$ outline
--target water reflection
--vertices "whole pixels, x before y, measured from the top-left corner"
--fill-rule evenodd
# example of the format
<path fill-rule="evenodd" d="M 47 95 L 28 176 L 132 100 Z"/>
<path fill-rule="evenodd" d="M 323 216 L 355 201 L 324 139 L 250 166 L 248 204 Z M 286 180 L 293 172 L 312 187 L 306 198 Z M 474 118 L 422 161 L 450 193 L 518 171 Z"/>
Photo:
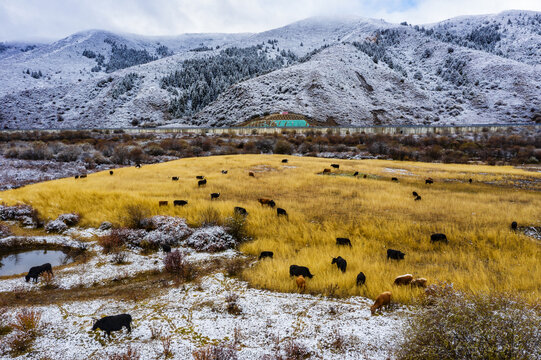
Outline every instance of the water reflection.
<path fill-rule="evenodd" d="M 60 265 L 65 265 L 74 261 L 73 257 L 69 254 L 58 250 L 32 250 L 9 254 L 0 257 L 0 276 L 11 275 L 15 274 L 26 273 L 31 267 L 41 265 L 45 263 L 50 263 L 54 267 Z"/>

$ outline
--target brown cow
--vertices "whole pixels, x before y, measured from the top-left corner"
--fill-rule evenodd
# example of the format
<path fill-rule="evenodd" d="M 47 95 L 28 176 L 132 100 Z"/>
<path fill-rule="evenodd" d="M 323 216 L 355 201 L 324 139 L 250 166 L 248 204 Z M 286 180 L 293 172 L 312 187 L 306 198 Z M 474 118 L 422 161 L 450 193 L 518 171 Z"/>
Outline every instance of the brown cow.
<path fill-rule="evenodd" d="M 325 168 L 323 171 L 323 173 L 330 173 L 331 171 L 331 169 Z"/>
<path fill-rule="evenodd" d="M 423 278 L 419 278 L 412 280 L 413 281 L 409 284 L 413 287 L 413 286 L 418 287 L 426 288 L 427 286 L 427 279 Z"/>
<path fill-rule="evenodd" d="M 394 281 L 394 285 L 409 285 L 412 281 L 413 279 L 413 275 L 409 274 L 404 274 L 406 275 L 403 275 L 396 277 Z"/>
<path fill-rule="evenodd" d="M 249 172 L 249 176 L 251 177 L 255 177 L 255 174 L 253 172 Z"/>
<path fill-rule="evenodd" d="M 300 275 L 296 278 L 296 283 L 299 290 L 304 291 L 306 286 L 306 282 L 304 276 Z"/>
<path fill-rule="evenodd" d="M 381 307 L 390 305 L 392 293 L 389 291 L 380 294 L 377 298 L 374 304 L 370 307 L 371 313 L 373 315 L 375 314 L 377 310 L 383 308 Z"/>
<path fill-rule="evenodd" d="M 263 207 L 265 205 L 271 207 L 272 209 L 276 205 L 274 201 L 271 199 L 265 198 L 262 198 L 258 199 L 258 201 Z"/>
<path fill-rule="evenodd" d="M 168 206 L 168 201 L 159 201 L 159 205 L 160 207 L 163 206 Z"/>

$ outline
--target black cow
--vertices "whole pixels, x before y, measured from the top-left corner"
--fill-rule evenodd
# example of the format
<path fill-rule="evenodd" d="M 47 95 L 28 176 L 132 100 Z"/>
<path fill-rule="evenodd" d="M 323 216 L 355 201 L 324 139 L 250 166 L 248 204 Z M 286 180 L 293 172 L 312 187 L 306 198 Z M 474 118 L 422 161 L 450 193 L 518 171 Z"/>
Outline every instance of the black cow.
<path fill-rule="evenodd" d="M 174 200 L 173 202 L 174 206 L 184 206 L 188 204 L 188 201 L 184 200 Z"/>
<path fill-rule="evenodd" d="M 196 176 L 196 179 L 200 179 L 200 180 L 204 179 L 204 176 Z"/>
<path fill-rule="evenodd" d="M 136 163 L 135 168 L 140 168 L 143 166 L 139 163 Z"/>
<path fill-rule="evenodd" d="M 172 252 L 171 251 L 171 246 L 170 246 L 166 244 L 160 244 L 160 248 L 161 247 L 163 252 L 168 253 Z"/>
<path fill-rule="evenodd" d="M 85 178 L 88 176 L 85 174 L 81 175 L 80 174 L 80 178 Z"/>
<path fill-rule="evenodd" d="M 470 184 L 474 181 L 470 178 L 468 181 Z"/>
<path fill-rule="evenodd" d="M 118 331 L 122 329 L 122 327 L 126 327 L 129 334 L 131 331 L 131 325 L 132 319 L 131 315 L 127 314 L 119 314 L 121 315 L 107 316 L 102 318 L 96 321 L 92 327 L 92 331 L 99 329 L 105 331 L 108 337 L 110 337 L 110 331 Z"/>
<path fill-rule="evenodd" d="M 336 239 L 336 245 L 346 245 L 352 247 L 352 246 L 351 242 L 349 238 L 343 238 L 339 237 L 337 238 Z"/>
<path fill-rule="evenodd" d="M 441 233 L 433 233 L 435 234 L 431 234 L 431 238 L 430 239 L 431 243 L 440 241 L 441 242 L 448 243 L 448 240 L 445 234 Z"/>
<path fill-rule="evenodd" d="M 394 177 L 392 177 L 391 180 L 392 181 L 398 182 L 398 178 Z"/>
<path fill-rule="evenodd" d="M 415 191 L 412 192 L 412 193 L 414 197 L 416 197 L 420 195 Z"/>
<path fill-rule="evenodd" d="M 211 200 L 216 199 L 218 199 L 220 195 L 220 193 L 211 193 L 210 196 L 211 196 Z"/>
<path fill-rule="evenodd" d="M 422 199 L 420 195 L 419 195 L 417 196 L 416 196 L 414 200 L 417 201 L 421 200 Z"/>
<path fill-rule="evenodd" d="M 302 275 L 304 277 L 312 278 L 313 276 L 308 268 L 304 266 L 291 265 L 289 269 L 290 276 L 298 276 Z"/>
<path fill-rule="evenodd" d="M 114 173 L 113 169 L 112 171 L 111 169 L 109 172 L 110 175 L 113 175 Z"/>
<path fill-rule="evenodd" d="M 75 175 L 74 177 L 75 179 L 79 179 L 79 175 Z"/>
<path fill-rule="evenodd" d="M 282 159 L 282 161 L 280 162 L 284 163 L 288 163 L 288 159 Z"/>
<path fill-rule="evenodd" d="M 347 265 L 347 261 L 341 257 L 339 256 L 335 258 L 334 257 L 331 263 L 332 264 L 336 264 L 338 269 L 339 269 L 344 273 L 346 270 Z"/>
<path fill-rule="evenodd" d="M 433 181 L 430 177 L 429 179 L 425 179 L 425 184 L 433 184 Z"/>
<path fill-rule="evenodd" d="M 339 169 L 339 164 L 331 164 L 331 168 L 332 167 L 336 169 Z"/>
<path fill-rule="evenodd" d="M 50 263 L 45 263 L 45 264 L 38 266 L 32 267 L 30 268 L 28 273 L 25 277 L 26 282 L 27 282 L 31 279 L 35 279 L 33 281 L 37 283 L 38 278 L 42 273 L 46 272 L 53 276 L 52 267 Z"/>
<path fill-rule="evenodd" d="M 221 170 L 222 175 L 223 174 L 227 174 L 228 172 L 228 170 Z"/>
<path fill-rule="evenodd" d="M 365 284 L 366 278 L 365 274 L 362 272 L 361 272 L 357 275 L 356 282 L 357 286 L 360 286 Z"/>
<path fill-rule="evenodd" d="M 517 230 L 518 226 L 517 222 L 515 221 L 514 220 L 511 224 L 511 229 L 513 230 Z"/>
<path fill-rule="evenodd" d="M 285 216 L 287 217 L 288 215 L 285 209 L 281 208 L 277 208 L 277 216 Z"/>
<path fill-rule="evenodd" d="M 173 178 L 172 176 L 172 181 L 178 181 L 179 179 L 179 177 L 174 176 Z"/>
<path fill-rule="evenodd" d="M 239 215 L 247 216 L 248 214 L 247 210 L 245 208 L 239 207 L 235 207 L 234 210 L 235 213 Z"/>
<path fill-rule="evenodd" d="M 402 252 L 398 250 L 388 249 L 387 252 L 387 259 L 400 260 L 404 259 L 405 253 Z"/>
<path fill-rule="evenodd" d="M 201 180 L 199 180 L 198 183 L 198 187 L 203 186 L 205 186 L 207 184 L 207 180 L 205 179 Z"/>
<path fill-rule="evenodd" d="M 260 260 L 267 257 L 272 258 L 273 258 L 273 252 L 269 251 L 262 251 L 260 254 L 258 259 Z"/>
<path fill-rule="evenodd" d="M 358 176 L 359 174 L 359 172 L 358 171 L 354 171 L 356 172 L 352 175 L 354 176 Z"/>

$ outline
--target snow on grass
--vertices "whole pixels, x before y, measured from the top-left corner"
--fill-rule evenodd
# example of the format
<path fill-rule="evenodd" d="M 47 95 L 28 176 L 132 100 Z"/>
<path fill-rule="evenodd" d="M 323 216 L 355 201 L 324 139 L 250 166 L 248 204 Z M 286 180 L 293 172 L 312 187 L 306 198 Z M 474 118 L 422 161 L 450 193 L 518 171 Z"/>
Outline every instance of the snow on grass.
<path fill-rule="evenodd" d="M 221 273 L 204 278 L 200 284 L 187 284 L 181 287 L 168 289 L 162 294 L 144 302 L 119 302 L 111 300 L 98 300 L 37 307 L 43 314 L 43 321 L 47 323 L 46 329 L 34 344 L 34 351 L 23 358 L 37 359 L 47 356 L 53 359 L 85 359 L 90 357 L 105 358 L 110 354 L 125 351 L 129 344 L 140 353 L 142 359 L 155 358 L 163 349 L 159 339 L 152 339 L 152 327 L 161 332 L 161 337 L 170 337 L 174 358 L 183 359 L 191 358 L 192 351 L 209 343 L 232 342 L 237 332 L 237 354 L 240 359 L 256 359 L 266 355 L 283 354 L 285 346 L 289 340 L 294 340 L 308 348 L 316 358 L 331 359 L 382 359 L 390 356 L 394 345 L 401 337 L 400 333 L 407 311 L 401 307 L 380 316 L 370 317 L 369 305 L 371 301 L 358 297 L 337 300 L 312 295 L 276 293 L 249 288 L 245 282 L 227 278 Z M 113 333 L 111 340 L 106 340 L 102 334 L 91 332 L 92 318 L 128 312 L 133 318 L 131 335 L 125 331 Z M 240 315 L 232 315 L 224 311 L 226 298 L 231 291 L 238 295 L 237 303 L 241 310 Z M 337 351 L 331 344 L 337 332 L 348 340 L 343 352 Z M 7 316 L 13 316 L 17 309 L 10 309 Z"/>

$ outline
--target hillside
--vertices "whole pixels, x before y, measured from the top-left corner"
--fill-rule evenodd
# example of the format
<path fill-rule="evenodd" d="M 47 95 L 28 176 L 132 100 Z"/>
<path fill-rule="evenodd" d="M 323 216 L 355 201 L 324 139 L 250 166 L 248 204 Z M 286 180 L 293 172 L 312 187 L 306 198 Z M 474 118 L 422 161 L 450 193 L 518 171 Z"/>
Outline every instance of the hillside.
<path fill-rule="evenodd" d="M 5 85 L 0 90 L 0 123 L 2 128 L 78 128 L 144 126 L 230 126 L 268 112 L 293 111 L 323 122 L 331 118 L 341 125 L 511 123 L 533 123 L 541 117 L 541 71 L 539 67 L 541 52 L 541 12 L 510 11 L 495 15 L 462 17 L 424 26 L 398 25 L 378 20 L 355 18 L 311 18 L 277 29 L 256 34 L 192 34 L 163 38 L 118 34 L 95 30 L 78 33 L 49 45 L 41 45 L 26 52 L 7 49 L 0 53 L 0 78 Z M 163 82 L 176 76 L 181 81 Z M 223 49 L 238 49 L 227 54 Z"/>

